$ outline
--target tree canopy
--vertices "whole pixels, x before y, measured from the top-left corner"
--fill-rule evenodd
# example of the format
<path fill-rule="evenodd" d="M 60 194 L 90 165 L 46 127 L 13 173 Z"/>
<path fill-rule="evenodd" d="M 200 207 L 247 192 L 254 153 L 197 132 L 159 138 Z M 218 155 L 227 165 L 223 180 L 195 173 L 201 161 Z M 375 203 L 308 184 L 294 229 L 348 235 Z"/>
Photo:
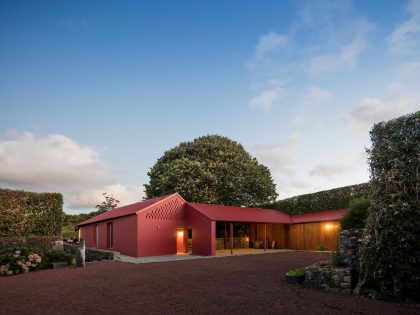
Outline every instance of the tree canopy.
<path fill-rule="evenodd" d="M 95 206 L 95 208 L 97 208 L 99 214 L 111 210 L 116 207 L 120 201 L 114 198 L 112 194 L 109 195 L 106 193 L 101 194 L 103 195 L 105 199 L 102 203 Z"/>
<path fill-rule="evenodd" d="M 261 164 L 246 151 L 241 144 L 219 135 L 210 135 L 197 138 L 189 142 L 184 142 L 165 152 L 148 173 L 150 180 L 149 184 L 145 185 L 146 199 L 177 192 L 188 201 L 193 202 L 208 203 L 241 206 L 259 206 L 275 200 L 277 196 L 276 190 L 269 169 Z"/>

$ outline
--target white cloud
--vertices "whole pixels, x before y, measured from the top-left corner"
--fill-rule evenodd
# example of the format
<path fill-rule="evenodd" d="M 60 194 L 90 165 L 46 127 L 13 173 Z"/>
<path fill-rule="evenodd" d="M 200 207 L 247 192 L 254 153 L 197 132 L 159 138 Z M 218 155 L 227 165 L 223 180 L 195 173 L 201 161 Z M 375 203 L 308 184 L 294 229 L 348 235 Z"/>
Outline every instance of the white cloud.
<path fill-rule="evenodd" d="M 74 208 L 83 208 L 96 206 L 96 205 L 101 203 L 103 200 L 102 194 L 105 192 L 112 195 L 120 201 L 120 205 L 130 204 L 132 203 L 139 202 L 142 198 L 144 196 L 143 191 L 136 187 L 127 187 L 121 184 L 114 184 L 112 185 L 105 185 L 100 188 L 87 189 L 82 191 L 76 191 L 76 192 L 67 194 L 66 199 Z"/>
<path fill-rule="evenodd" d="M 351 126 L 355 129 L 357 129 L 364 132 L 368 130 L 372 127 L 374 123 L 391 119 L 396 117 L 400 115 L 399 108 L 390 106 L 384 103 L 380 100 L 376 98 L 366 98 L 361 101 L 352 111 L 350 115 L 351 117 Z"/>
<path fill-rule="evenodd" d="M 361 35 L 357 35 L 351 42 L 339 48 L 337 52 L 327 53 L 321 54 L 312 58 L 309 62 L 308 69 L 311 75 L 322 73 L 341 71 L 350 70 L 350 71 L 354 69 L 358 58 L 367 46 L 367 41 L 366 37 Z"/>
<path fill-rule="evenodd" d="M 120 184 L 116 184 L 117 180 L 113 171 L 100 157 L 99 151 L 91 146 L 81 145 L 66 136 L 60 135 L 37 136 L 29 132 L 21 134 L 14 132 L 9 132 L 0 136 L 0 184 L 7 187 L 38 191 L 53 191 L 63 193 L 66 208 L 91 208 L 102 201 L 102 192 L 114 193 L 115 198 L 120 200 L 122 204 L 141 199 L 141 192 L 137 189 L 126 187 Z"/>
<path fill-rule="evenodd" d="M 293 160 L 291 157 L 291 153 L 292 149 L 298 145 L 301 141 L 301 136 L 298 134 L 294 134 L 288 138 L 282 143 L 271 144 L 263 143 L 257 143 L 250 147 L 250 150 L 254 156 L 256 156 L 259 161 L 260 162 L 268 167 L 274 173 L 282 173 L 283 175 L 287 174 L 291 175 L 293 172 Z"/>
<path fill-rule="evenodd" d="M 259 42 L 255 48 L 254 58 L 258 59 L 262 59 L 266 57 L 271 53 L 278 51 L 279 49 L 287 44 L 288 40 L 287 36 L 274 32 L 270 32 L 270 33 L 265 34 L 260 37 Z"/>
<path fill-rule="evenodd" d="M 350 126 L 355 130 L 366 132 L 373 127 L 374 123 L 382 121 L 386 121 L 409 113 L 418 110 L 420 106 L 420 77 L 420 61 L 414 61 L 401 64 L 395 71 L 394 77 L 392 81 L 388 86 L 387 92 L 382 99 L 371 97 L 363 99 L 353 109 L 350 113 Z"/>
<path fill-rule="evenodd" d="M 278 102 L 280 100 L 284 97 L 284 92 L 282 88 L 280 87 L 272 87 L 274 88 L 264 90 L 258 95 L 251 99 L 249 103 L 249 107 L 255 109 L 259 109 L 265 111 L 269 111 L 274 103 Z"/>
<path fill-rule="evenodd" d="M 420 48 L 420 0 L 412 0 L 407 3 L 406 10 L 409 14 L 409 18 L 405 22 L 398 24 L 394 30 L 387 39 L 389 46 L 389 48 L 392 53 L 399 54 L 414 52 L 418 53 Z"/>
<path fill-rule="evenodd" d="M 305 97 L 305 101 L 307 102 L 316 103 L 316 104 L 324 102 L 330 99 L 332 96 L 331 92 L 327 91 L 329 90 L 324 90 L 320 88 L 312 86 L 312 87 L 309 88 L 307 93 Z"/>
<path fill-rule="evenodd" d="M 332 94 L 330 91 L 314 86 L 308 88 L 304 95 L 301 97 L 299 109 L 297 115 L 294 117 L 293 122 L 300 125 L 308 126 L 314 124 L 314 117 L 319 109 L 319 105 L 324 103 L 328 101 L 332 98 Z M 321 121 L 317 120 L 316 123 L 321 123 Z"/>
<path fill-rule="evenodd" d="M 324 177 L 328 178 L 337 176 L 347 172 L 351 170 L 353 168 L 351 167 L 346 165 L 340 164 L 317 164 L 310 172 L 311 177 L 312 176 L 317 176 Z"/>
<path fill-rule="evenodd" d="M 401 82 L 414 82 L 414 84 L 418 84 L 416 83 L 420 81 L 420 61 L 414 61 L 410 62 L 404 63 L 399 66 L 396 71 L 396 80 Z"/>

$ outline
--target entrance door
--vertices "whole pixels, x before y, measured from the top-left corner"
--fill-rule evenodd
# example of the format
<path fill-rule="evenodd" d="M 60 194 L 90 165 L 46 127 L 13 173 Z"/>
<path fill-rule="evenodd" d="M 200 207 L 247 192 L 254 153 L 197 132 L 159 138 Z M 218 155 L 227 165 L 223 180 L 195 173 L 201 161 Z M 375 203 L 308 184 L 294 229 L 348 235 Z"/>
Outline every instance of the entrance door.
<path fill-rule="evenodd" d="M 186 229 L 177 229 L 176 233 L 177 243 L 177 253 L 184 253 L 182 254 L 188 253 L 188 230 Z"/>

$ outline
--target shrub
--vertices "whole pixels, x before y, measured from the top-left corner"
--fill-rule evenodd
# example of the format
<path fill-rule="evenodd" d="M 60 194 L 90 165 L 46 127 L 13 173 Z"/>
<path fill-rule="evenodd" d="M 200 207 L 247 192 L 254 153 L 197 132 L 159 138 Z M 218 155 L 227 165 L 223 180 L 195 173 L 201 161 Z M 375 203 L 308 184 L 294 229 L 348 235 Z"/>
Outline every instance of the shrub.
<path fill-rule="evenodd" d="M 327 246 L 324 244 L 319 244 L 316 248 L 317 251 L 325 251 L 327 250 Z"/>
<path fill-rule="evenodd" d="M 24 273 L 35 270 L 39 268 L 41 264 L 41 256 L 35 253 L 30 253 L 27 248 L 19 247 L 13 247 L 3 250 L 0 254 L 0 276 L 16 274 L 20 273 Z"/>
<path fill-rule="evenodd" d="M 71 265 L 73 259 L 73 255 L 70 254 L 62 250 L 52 250 L 48 252 L 47 252 L 45 256 L 46 261 L 49 263 L 58 262 L 67 262 L 68 265 Z"/>
<path fill-rule="evenodd" d="M 388 298 L 397 300 L 414 299 L 419 300 L 420 294 L 420 201 L 419 197 L 420 185 L 420 110 L 412 114 L 389 121 L 376 124 L 370 132 L 372 147 L 368 150 L 371 173 L 371 179 L 373 194 L 372 203 L 367 221 L 362 244 L 359 250 L 360 256 L 360 279 L 355 291 L 359 293 L 365 292 L 377 298 Z"/>
<path fill-rule="evenodd" d="M 368 210 L 371 204 L 370 200 L 366 198 L 357 198 L 350 201 L 350 210 L 345 214 L 341 220 L 341 229 L 345 230 L 346 229 L 363 229 L 365 225 L 368 214 Z"/>
<path fill-rule="evenodd" d="M 264 206 L 266 208 L 275 209 L 290 214 L 297 214 L 336 209 L 340 209 L 347 208 L 351 199 L 362 197 L 368 198 L 371 195 L 372 191 L 370 183 L 362 183 L 362 184 L 347 186 L 318 192 L 309 194 L 300 195 L 271 203 Z"/>
<path fill-rule="evenodd" d="M 336 251 L 331 254 L 331 261 L 334 266 L 339 267 L 343 267 L 348 266 L 342 261 L 340 253 L 337 251 Z"/>
<path fill-rule="evenodd" d="M 286 275 L 289 276 L 301 276 L 305 275 L 305 268 L 303 267 L 298 267 L 300 268 L 296 268 L 287 272 Z"/>
<path fill-rule="evenodd" d="M 61 194 L 57 193 L 41 193 L 27 192 L 18 190 L 0 189 L 0 237 L 19 237 L 23 236 L 56 235 L 60 235 L 61 223 L 63 212 L 62 208 L 63 204 L 63 199 Z"/>

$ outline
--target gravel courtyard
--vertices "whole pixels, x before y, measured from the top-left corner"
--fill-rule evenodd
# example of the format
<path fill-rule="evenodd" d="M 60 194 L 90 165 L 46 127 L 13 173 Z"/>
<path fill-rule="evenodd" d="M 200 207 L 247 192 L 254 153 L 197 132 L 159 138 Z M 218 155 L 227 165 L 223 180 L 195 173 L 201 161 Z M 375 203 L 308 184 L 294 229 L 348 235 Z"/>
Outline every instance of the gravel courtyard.
<path fill-rule="evenodd" d="M 73 267 L 55 270 L 45 270 L 23 275 L 0 278 L 0 314 L 33 314 L 37 313 L 72 314 L 110 313 L 153 314 L 199 313 L 212 314 L 253 314 L 257 313 L 266 314 L 420 314 L 420 307 L 377 301 L 339 293 L 330 293 L 308 289 L 298 285 L 286 284 L 284 273 L 293 268 L 308 265 L 323 258 L 319 253 L 307 252 L 285 252 L 279 253 L 241 256 L 141 264 L 133 264 L 109 261 L 90 263 L 84 269 Z"/>

